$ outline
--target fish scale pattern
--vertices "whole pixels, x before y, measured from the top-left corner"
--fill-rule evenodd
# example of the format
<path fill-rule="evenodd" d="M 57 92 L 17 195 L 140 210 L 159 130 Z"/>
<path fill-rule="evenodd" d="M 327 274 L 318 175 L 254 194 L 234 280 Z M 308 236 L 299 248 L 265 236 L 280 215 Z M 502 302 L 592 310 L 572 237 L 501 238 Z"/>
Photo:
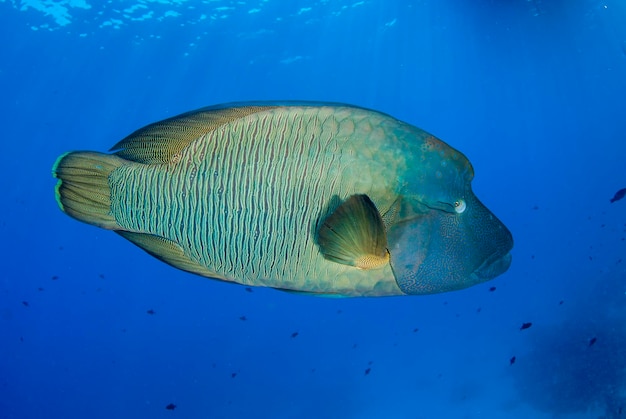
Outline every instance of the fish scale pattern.
<path fill-rule="evenodd" d="M 313 233 L 323 216 L 328 199 L 336 194 L 342 198 L 357 192 L 359 178 L 345 176 L 345 168 L 359 163 L 358 154 L 350 142 L 355 129 L 355 117 L 347 113 L 342 121 L 337 113 L 320 108 L 302 108 L 298 111 L 277 113 L 271 110 L 250 115 L 226 124 L 194 141 L 182 152 L 176 164 L 122 166 L 111 177 L 113 202 L 112 208 L 119 225 L 131 231 L 151 233 L 171 240 L 180 245 L 188 256 L 213 272 L 251 284 L 285 287 L 315 291 L 328 287 L 317 278 L 339 278 L 342 272 L 353 268 L 342 265 L 325 263 L 316 246 Z M 293 278 L 293 284 L 284 284 L 284 278 Z M 367 178 L 367 166 L 359 171 Z"/>

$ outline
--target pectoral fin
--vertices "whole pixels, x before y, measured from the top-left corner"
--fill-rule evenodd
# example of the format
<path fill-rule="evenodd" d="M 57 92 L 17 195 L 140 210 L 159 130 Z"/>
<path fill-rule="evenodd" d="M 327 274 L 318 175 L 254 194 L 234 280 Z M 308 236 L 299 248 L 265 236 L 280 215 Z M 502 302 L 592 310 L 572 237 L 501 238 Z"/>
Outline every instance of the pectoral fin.
<path fill-rule="evenodd" d="M 325 258 L 334 262 L 363 269 L 371 269 L 381 267 L 388 263 L 389 255 L 387 248 L 387 241 L 383 219 L 373 203 L 367 195 L 353 195 L 340 205 L 320 226 L 317 237 L 317 241 L 321 252 Z"/>

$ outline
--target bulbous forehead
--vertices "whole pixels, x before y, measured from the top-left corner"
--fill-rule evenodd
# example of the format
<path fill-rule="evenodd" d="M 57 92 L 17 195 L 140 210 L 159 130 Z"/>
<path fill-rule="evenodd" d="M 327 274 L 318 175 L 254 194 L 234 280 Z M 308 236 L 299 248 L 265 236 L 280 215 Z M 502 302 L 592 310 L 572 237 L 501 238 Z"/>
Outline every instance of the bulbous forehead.
<path fill-rule="evenodd" d="M 474 171 L 472 165 L 464 154 L 448 145 L 439 139 L 432 135 L 428 134 L 422 140 L 420 146 L 421 156 L 425 174 L 429 174 L 437 178 L 449 177 L 450 175 L 461 176 L 465 182 L 471 182 L 474 176 Z"/>

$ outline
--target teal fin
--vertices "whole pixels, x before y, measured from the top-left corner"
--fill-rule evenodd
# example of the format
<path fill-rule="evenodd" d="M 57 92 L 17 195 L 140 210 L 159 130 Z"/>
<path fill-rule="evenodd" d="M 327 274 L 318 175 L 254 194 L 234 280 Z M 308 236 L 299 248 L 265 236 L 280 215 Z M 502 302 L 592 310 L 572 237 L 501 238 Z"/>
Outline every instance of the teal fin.
<path fill-rule="evenodd" d="M 144 233 L 139 233 L 120 230 L 116 230 L 117 233 L 141 248 L 151 255 L 176 268 L 202 276 L 228 280 L 194 261 L 184 254 L 183 248 L 173 241 L 155 235 Z"/>
<path fill-rule="evenodd" d="M 387 210 L 382 216 L 383 223 L 386 231 L 388 231 L 391 226 L 396 223 L 402 202 L 402 198 L 398 197 Z"/>
<path fill-rule="evenodd" d="M 110 150 L 120 157 L 135 162 L 147 164 L 176 164 L 180 156 L 180 152 L 188 146 L 193 141 L 225 124 L 246 116 L 265 110 L 275 108 L 275 106 L 242 106 L 227 108 L 205 108 L 183 114 L 158 122 L 149 125 L 134 132 L 113 146 Z"/>
<path fill-rule="evenodd" d="M 321 252 L 325 258 L 334 262 L 363 269 L 370 269 L 387 265 L 389 258 L 386 235 L 383 219 L 373 203 L 367 195 L 353 195 L 340 205 L 321 225 L 318 232 L 317 241 Z"/>

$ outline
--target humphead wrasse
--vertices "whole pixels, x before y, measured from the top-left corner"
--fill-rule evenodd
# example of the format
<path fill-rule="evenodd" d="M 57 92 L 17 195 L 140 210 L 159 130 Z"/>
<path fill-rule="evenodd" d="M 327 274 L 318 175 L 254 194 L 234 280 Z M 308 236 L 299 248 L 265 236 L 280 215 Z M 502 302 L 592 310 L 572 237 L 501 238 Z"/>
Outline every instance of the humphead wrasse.
<path fill-rule="evenodd" d="M 113 231 L 172 266 L 202 276 L 238 283 L 327 296 L 378 296 L 426 294 L 458 290 L 493 278 L 507 270 L 511 262 L 512 234 L 479 200 L 471 190 L 473 167 L 463 154 L 422 130 L 379 112 L 340 104 L 298 103 L 245 103 L 204 108 L 146 126 L 117 143 L 108 154 L 84 151 L 70 152 L 59 157 L 53 168 L 58 204 L 65 213 L 81 221 Z"/>

